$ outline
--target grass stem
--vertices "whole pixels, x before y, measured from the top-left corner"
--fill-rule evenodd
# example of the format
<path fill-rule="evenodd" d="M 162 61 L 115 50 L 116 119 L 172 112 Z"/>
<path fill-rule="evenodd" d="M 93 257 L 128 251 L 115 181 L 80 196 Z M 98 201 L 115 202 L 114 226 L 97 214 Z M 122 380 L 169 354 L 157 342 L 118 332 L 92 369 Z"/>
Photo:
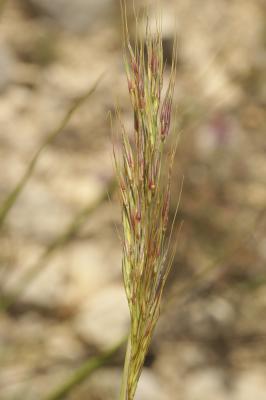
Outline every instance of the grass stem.
<path fill-rule="evenodd" d="M 36 151 L 28 165 L 25 171 L 23 176 L 13 189 L 7 196 L 0 208 L 0 228 L 5 221 L 7 217 L 9 212 L 15 203 L 18 197 L 24 188 L 32 174 L 35 169 L 37 163 L 41 154 L 46 148 L 63 130 L 73 115 L 80 106 L 93 94 L 97 87 L 102 77 L 102 74 L 89 90 L 83 95 L 76 99 L 62 120 L 56 128 L 50 132 L 40 146 Z"/>
<path fill-rule="evenodd" d="M 88 360 L 77 369 L 66 381 L 53 391 L 45 397 L 44 396 L 43 400 L 59 400 L 64 399 L 78 386 L 82 383 L 97 370 L 111 361 L 121 348 L 125 342 L 125 337 L 110 349 L 101 355 L 92 358 Z"/>
<path fill-rule="evenodd" d="M 128 393 L 127 386 L 129 369 L 131 353 L 131 336 L 129 335 L 127 343 L 127 346 L 125 359 L 121 387 L 119 400 L 129 400 L 128 397 Z"/>

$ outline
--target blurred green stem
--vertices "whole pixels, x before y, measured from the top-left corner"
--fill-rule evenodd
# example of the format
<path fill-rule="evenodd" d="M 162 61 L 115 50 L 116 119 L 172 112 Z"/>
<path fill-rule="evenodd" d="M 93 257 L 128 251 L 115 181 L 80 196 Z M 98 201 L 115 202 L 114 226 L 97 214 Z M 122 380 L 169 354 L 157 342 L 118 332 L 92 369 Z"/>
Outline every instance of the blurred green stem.
<path fill-rule="evenodd" d="M 127 385 L 128 381 L 128 376 L 130 363 L 131 351 L 131 336 L 129 335 L 127 343 L 127 346 L 125 359 L 123 373 L 121 387 L 119 400 L 129 400 L 128 397 L 128 389 Z"/>
<path fill-rule="evenodd" d="M 51 242 L 37 261 L 25 274 L 22 278 L 18 286 L 14 291 L 9 297 L 3 295 L 3 299 L 0 299 L 0 310 L 6 310 L 13 305 L 28 286 L 43 270 L 51 256 L 58 250 L 71 240 L 79 230 L 90 214 L 101 204 L 107 200 L 114 190 L 116 185 L 113 178 L 109 183 L 106 189 L 102 193 L 99 198 L 92 203 L 90 203 L 77 213 L 73 219 L 67 227 L 56 239 Z"/>
<path fill-rule="evenodd" d="M 31 176 L 34 170 L 40 155 L 43 151 L 55 138 L 59 134 L 60 134 L 67 124 L 72 116 L 75 112 L 93 93 L 96 89 L 102 77 L 102 74 L 96 81 L 90 89 L 83 95 L 76 99 L 62 120 L 59 124 L 54 130 L 50 132 L 41 145 L 37 150 L 27 167 L 25 172 L 21 179 L 13 189 L 4 201 L 0 209 L 0 227 L 4 223 L 7 216 L 10 210 L 15 203 L 19 195 L 24 187 Z"/>
<path fill-rule="evenodd" d="M 75 371 L 68 379 L 68 380 L 52 392 L 46 397 L 42 400 L 58 400 L 65 399 L 67 395 L 69 395 L 77 386 L 83 382 L 94 372 L 112 360 L 112 359 L 118 352 L 125 342 L 126 338 L 124 338 L 117 343 L 117 344 L 107 351 L 101 355 L 88 360 Z"/>

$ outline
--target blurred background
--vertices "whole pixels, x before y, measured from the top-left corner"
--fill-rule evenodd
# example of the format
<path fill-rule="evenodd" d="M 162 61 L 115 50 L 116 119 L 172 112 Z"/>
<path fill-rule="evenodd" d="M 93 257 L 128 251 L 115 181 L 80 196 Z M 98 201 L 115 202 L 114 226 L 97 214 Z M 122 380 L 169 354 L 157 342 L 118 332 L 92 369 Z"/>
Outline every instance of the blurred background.
<path fill-rule="evenodd" d="M 113 171 L 109 113 L 119 104 L 125 123 L 132 123 L 121 49 L 121 20 L 118 0 L 2 0 L 0 4 L 0 169 L 0 400 L 54 400 L 60 398 L 74 400 L 117 400 L 124 354 L 124 346 L 112 352 L 128 332 L 129 320 L 121 273 L 121 250 L 115 227 L 120 225 L 120 213 Z M 184 175 L 184 185 L 178 219 L 184 223 L 172 272 L 165 293 L 162 312 L 140 381 L 136 399 L 141 400 L 266 400 L 266 392 L 266 86 L 266 2 L 262 0 L 170 0 L 161 2 L 163 17 L 163 42 L 166 61 L 170 62 L 174 35 L 178 37 L 178 67 L 175 100 L 177 111 L 177 131 L 181 133 L 173 176 L 172 215 L 175 209 Z M 59 397 L 55 394 L 83 364 L 111 349 L 111 355 L 98 370 Z M 155 2 L 134 1 L 139 12 L 148 4 L 151 21 L 157 16 Z M 128 0 L 130 26 L 134 35 L 132 3 Z"/>

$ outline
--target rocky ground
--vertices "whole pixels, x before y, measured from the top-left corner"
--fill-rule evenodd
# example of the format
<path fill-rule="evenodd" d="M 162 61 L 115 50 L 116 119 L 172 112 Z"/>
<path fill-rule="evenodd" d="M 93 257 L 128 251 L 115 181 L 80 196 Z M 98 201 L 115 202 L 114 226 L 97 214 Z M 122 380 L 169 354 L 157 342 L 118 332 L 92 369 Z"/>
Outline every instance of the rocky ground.
<path fill-rule="evenodd" d="M 113 0 L 55 0 L 12 0 L 1 3 L 0 38 L 0 198 L 2 202 L 22 176 L 32 157 L 52 129 L 56 128 L 75 99 L 89 89 L 103 73 L 95 92 L 80 106 L 64 129 L 42 152 L 34 171 L 10 212 L 0 232 L 0 267 L 1 299 L 17 297 L 9 307 L 3 305 L 0 317 L 0 400 L 41 400 L 68 377 L 83 361 L 115 345 L 127 333 L 129 321 L 120 268 L 121 251 L 116 231 L 120 217 L 116 192 L 112 185 L 113 172 L 109 114 L 119 104 L 126 123 L 130 124 L 131 117 L 121 53 L 121 29 L 118 2 Z M 136 399 L 141 400 L 237 400 L 266 400 L 266 324 L 265 320 L 266 304 L 265 288 L 266 276 L 266 142 L 265 138 L 266 122 L 266 5 L 264 1 L 170 0 L 163 2 L 164 51 L 169 61 L 175 31 L 179 42 L 178 70 L 175 100 L 178 112 L 178 129 L 181 133 L 173 180 L 172 213 L 175 209 L 183 174 L 184 184 L 178 220 L 184 220 L 178 252 L 166 292 L 162 313 L 141 379 Z M 70 400 L 116 400 L 120 381 L 123 355 L 122 349 L 120 354 L 69 395 Z M 35 271 L 31 279 L 24 280 L 33 267 Z M 151 19 L 155 18 L 155 7 L 150 8 Z M 137 0 L 135 5 L 141 9 L 143 2 Z"/>

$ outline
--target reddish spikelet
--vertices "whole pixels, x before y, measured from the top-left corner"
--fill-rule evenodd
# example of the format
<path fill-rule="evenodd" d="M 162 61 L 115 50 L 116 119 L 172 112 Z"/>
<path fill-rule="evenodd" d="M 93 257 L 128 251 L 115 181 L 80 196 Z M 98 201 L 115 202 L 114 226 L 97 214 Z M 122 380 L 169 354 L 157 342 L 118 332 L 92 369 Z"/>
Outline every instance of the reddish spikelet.
<path fill-rule="evenodd" d="M 136 59 L 132 59 L 131 63 L 132 69 L 134 73 L 136 78 L 138 78 L 139 74 L 139 70 L 138 65 L 135 60 Z"/>
<path fill-rule="evenodd" d="M 151 72 L 153 76 L 157 76 L 156 75 L 158 71 L 158 62 L 157 57 L 153 49 L 150 63 L 150 66 Z"/>

